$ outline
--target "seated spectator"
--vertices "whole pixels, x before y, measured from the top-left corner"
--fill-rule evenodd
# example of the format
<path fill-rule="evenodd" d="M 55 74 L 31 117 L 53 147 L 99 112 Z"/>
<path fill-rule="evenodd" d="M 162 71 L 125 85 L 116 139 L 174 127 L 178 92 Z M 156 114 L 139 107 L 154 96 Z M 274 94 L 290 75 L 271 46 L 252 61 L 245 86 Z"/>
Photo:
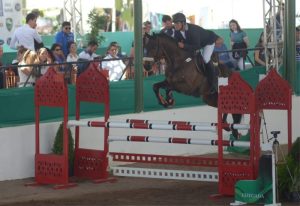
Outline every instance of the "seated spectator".
<path fill-rule="evenodd" d="M 254 55 L 255 66 L 266 66 L 265 59 L 265 50 L 263 42 L 264 44 L 264 33 L 261 33 L 260 37 L 255 47 L 256 48 L 259 50 L 255 50 Z"/>
<path fill-rule="evenodd" d="M 57 64 L 64 63 L 66 62 L 66 59 L 61 47 L 60 44 L 54 43 L 51 48 L 51 51 L 54 57 L 54 62 L 52 63 L 59 63 Z M 58 70 L 58 72 L 64 72 L 65 70 L 65 65 L 59 65 Z"/>
<path fill-rule="evenodd" d="M 69 54 L 67 56 L 67 60 L 65 61 L 70 62 L 76 62 L 78 59 L 79 58 L 77 52 L 77 44 L 74 42 L 70 42 L 68 46 Z"/>
<path fill-rule="evenodd" d="M 93 61 L 95 59 L 101 58 L 95 53 L 98 48 L 98 42 L 93 40 L 88 43 L 88 47 L 84 50 L 78 55 L 77 73 L 77 77 L 83 72 L 84 72 L 86 68 L 88 68 L 90 62 L 83 62 L 86 61 Z"/>
<path fill-rule="evenodd" d="M 70 52 L 67 57 L 67 62 L 76 62 L 78 60 L 77 47 L 76 43 L 74 42 L 70 42 L 68 48 L 69 46 L 69 52 Z M 77 69 L 77 65 L 75 64 L 69 65 L 69 63 L 67 67 L 69 68 L 68 70 L 70 77 L 70 82 L 71 84 L 75 84 L 76 83 Z"/>
<path fill-rule="evenodd" d="M 4 87 L 3 82 L 3 77 L 4 69 L 1 68 L 0 71 L 0 89 Z M 3 65 L 1 60 L 2 60 L 3 53 L 3 49 L 2 42 L 0 42 L 1 43 L 0 46 L 0 67 Z"/>
<path fill-rule="evenodd" d="M 78 57 L 79 59 L 88 60 L 90 61 L 95 59 L 96 58 L 100 57 L 95 53 L 98 48 L 99 45 L 98 42 L 94 41 L 90 41 L 88 44 L 88 47 L 80 53 Z"/>
<path fill-rule="evenodd" d="M 300 26 L 297 26 L 296 29 L 296 61 L 299 62 L 300 62 Z"/>
<path fill-rule="evenodd" d="M 118 59 L 120 60 L 105 61 L 101 61 L 102 66 L 100 67 L 109 71 L 109 80 L 112 81 L 119 81 L 122 77 L 123 71 L 126 67 L 122 60 Z M 117 53 L 118 55 L 118 46 L 115 44 L 111 44 L 108 48 L 107 52 L 107 56 L 105 56 L 104 60 L 107 59 L 116 59 L 118 58 Z"/>
<path fill-rule="evenodd" d="M 247 52 L 245 49 L 247 49 L 249 45 L 249 42 L 247 34 L 242 30 L 239 24 L 236 20 L 232 19 L 229 23 L 230 31 L 230 38 L 231 42 L 232 50 L 239 49 L 243 49 L 245 50 L 243 51 L 234 51 L 233 54 L 233 58 L 237 60 L 238 69 L 243 70 L 245 69 L 245 65 L 244 65 L 247 54 Z"/>
<path fill-rule="evenodd" d="M 47 71 L 49 67 L 48 65 L 42 65 L 44 64 L 48 64 L 52 63 L 52 61 L 50 57 L 49 58 L 48 50 L 45 48 L 40 48 L 38 51 L 37 55 L 38 55 L 39 60 L 40 64 L 43 64 L 39 66 L 39 76 L 44 75 Z"/>
<path fill-rule="evenodd" d="M 23 67 L 18 67 L 18 71 L 20 80 L 19 83 L 19 87 L 25 87 L 32 86 L 35 84 L 35 80 L 37 75 L 37 68 L 33 66 L 27 66 L 25 65 L 39 64 L 39 61 L 37 53 L 35 51 L 27 50 L 24 55 L 21 62 L 18 64 Z M 23 65 L 25 66 L 22 66 Z"/>
<path fill-rule="evenodd" d="M 231 52 L 223 52 L 228 50 L 226 46 L 224 43 L 224 39 L 222 37 L 218 37 L 218 38 L 215 42 L 214 52 L 217 52 L 218 62 L 225 65 L 229 68 L 233 70 L 235 70 L 236 66 L 236 62 L 233 60 Z"/>

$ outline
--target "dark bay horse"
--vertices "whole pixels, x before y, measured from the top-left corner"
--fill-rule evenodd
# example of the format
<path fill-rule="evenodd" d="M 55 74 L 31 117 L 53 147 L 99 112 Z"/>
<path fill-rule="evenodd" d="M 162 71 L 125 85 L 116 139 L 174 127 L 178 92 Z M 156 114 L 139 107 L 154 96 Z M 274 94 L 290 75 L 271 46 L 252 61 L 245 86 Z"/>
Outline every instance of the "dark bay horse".
<path fill-rule="evenodd" d="M 173 91 L 196 97 L 202 97 L 205 103 L 216 108 L 218 105 L 218 94 L 216 93 L 212 94 L 209 92 L 210 88 L 205 72 L 204 63 L 196 59 L 202 59 L 197 55 L 192 55 L 188 52 L 178 47 L 178 42 L 171 37 L 163 33 L 151 35 L 145 35 L 143 39 L 144 48 L 146 57 L 152 57 L 156 62 L 163 58 L 166 60 L 165 76 L 165 80 L 154 84 L 153 89 L 157 98 L 159 103 L 166 107 L 171 107 L 174 103 L 172 92 Z M 231 75 L 232 71 L 226 67 L 220 65 L 218 69 L 219 76 L 228 77 Z M 232 114 L 234 123 L 240 123 L 241 115 Z M 166 93 L 165 97 L 160 93 L 160 89 L 164 89 Z M 223 116 L 223 121 L 226 121 L 227 114 Z M 235 131 L 233 136 L 237 137 L 237 131 Z"/>

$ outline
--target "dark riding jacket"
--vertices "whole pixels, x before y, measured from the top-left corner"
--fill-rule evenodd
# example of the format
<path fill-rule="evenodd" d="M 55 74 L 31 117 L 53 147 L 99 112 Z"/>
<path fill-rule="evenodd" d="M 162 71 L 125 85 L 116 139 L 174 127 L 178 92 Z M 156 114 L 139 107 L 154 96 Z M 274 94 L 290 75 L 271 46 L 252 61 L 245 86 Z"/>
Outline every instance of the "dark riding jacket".
<path fill-rule="evenodd" d="M 190 52 L 194 52 L 206 46 L 206 45 L 210 45 L 214 43 L 218 37 L 215 33 L 209 30 L 207 30 L 197 25 L 186 23 L 185 28 L 185 37 L 187 38 L 184 38 L 180 31 L 175 31 L 175 36 L 174 36 L 179 42 L 183 42 L 184 44 L 184 49 Z"/>

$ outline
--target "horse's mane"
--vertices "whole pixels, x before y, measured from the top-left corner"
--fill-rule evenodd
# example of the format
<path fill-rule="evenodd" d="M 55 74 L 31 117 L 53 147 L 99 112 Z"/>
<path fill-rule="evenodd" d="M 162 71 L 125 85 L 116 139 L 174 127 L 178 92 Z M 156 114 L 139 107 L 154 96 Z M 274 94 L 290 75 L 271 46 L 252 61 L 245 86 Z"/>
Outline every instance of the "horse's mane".
<path fill-rule="evenodd" d="M 173 42 L 175 44 L 179 43 L 178 42 L 176 39 L 168 35 L 163 32 L 161 32 L 157 34 L 154 33 L 154 36 L 162 37 L 163 38 L 168 39 L 168 40 Z"/>

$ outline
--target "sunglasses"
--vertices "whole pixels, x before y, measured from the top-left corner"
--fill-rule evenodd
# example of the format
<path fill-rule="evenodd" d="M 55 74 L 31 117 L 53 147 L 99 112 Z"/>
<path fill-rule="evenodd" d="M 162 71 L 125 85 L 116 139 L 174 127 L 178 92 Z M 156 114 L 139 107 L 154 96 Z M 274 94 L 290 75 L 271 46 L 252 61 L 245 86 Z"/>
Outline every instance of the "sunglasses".
<path fill-rule="evenodd" d="M 70 27 L 64 27 L 65 30 L 70 30 L 72 28 Z"/>
<path fill-rule="evenodd" d="M 56 51 L 61 51 L 61 49 L 59 48 L 57 49 L 54 50 Z"/>

